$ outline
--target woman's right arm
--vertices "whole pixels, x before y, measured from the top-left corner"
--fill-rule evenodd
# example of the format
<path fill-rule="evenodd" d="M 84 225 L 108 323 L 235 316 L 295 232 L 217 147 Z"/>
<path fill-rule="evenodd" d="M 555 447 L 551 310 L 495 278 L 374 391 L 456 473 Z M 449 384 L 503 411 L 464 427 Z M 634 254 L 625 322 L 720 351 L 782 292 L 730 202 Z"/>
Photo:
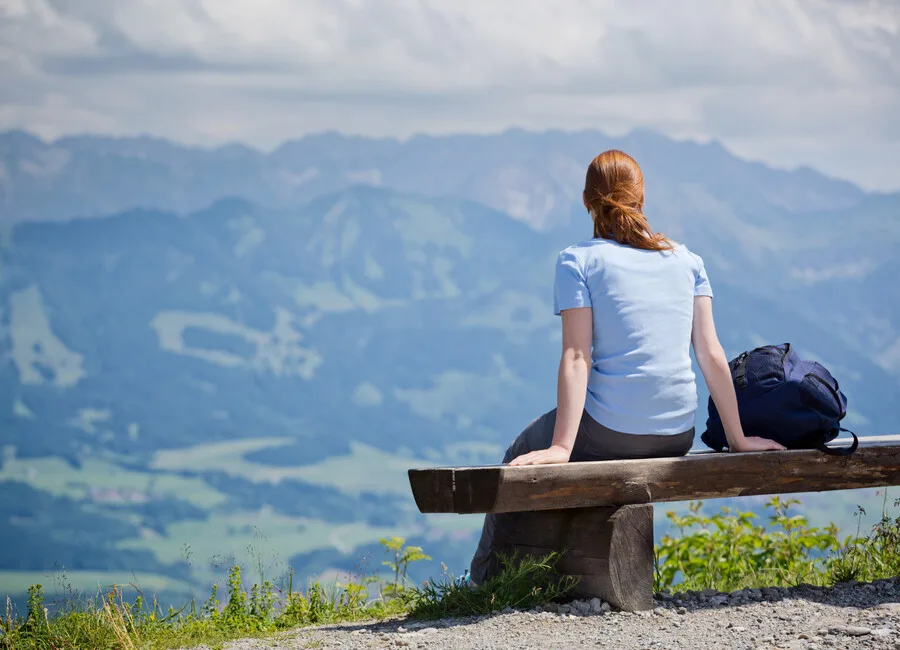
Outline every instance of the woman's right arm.
<path fill-rule="evenodd" d="M 696 359 L 703 375 L 712 398 L 721 418 L 728 443 L 728 451 L 737 452 L 777 450 L 785 449 L 782 445 L 770 439 L 759 437 L 745 437 L 741 424 L 733 381 L 727 358 L 717 336 L 713 318 L 711 296 L 696 296 L 694 300 L 693 315 L 692 342 Z"/>

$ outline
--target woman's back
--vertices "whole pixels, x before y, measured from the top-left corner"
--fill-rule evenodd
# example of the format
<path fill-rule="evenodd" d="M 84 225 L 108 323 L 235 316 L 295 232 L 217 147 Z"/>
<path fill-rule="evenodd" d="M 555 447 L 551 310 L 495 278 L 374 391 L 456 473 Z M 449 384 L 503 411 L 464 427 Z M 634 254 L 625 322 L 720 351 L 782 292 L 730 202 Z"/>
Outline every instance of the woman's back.
<path fill-rule="evenodd" d="M 691 366 L 690 351 L 694 297 L 712 295 L 702 260 L 682 245 L 674 245 L 672 250 L 655 251 L 637 248 L 601 238 L 596 238 L 568 248 L 561 252 L 557 263 L 554 302 L 554 313 L 577 307 L 592 307 L 593 339 L 590 374 L 585 409 L 597 422 L 615 431 L 637 434 L 673 434 L 685 432 L 693 427 L 697 400 L 695 377 Z"/>
<path fill-rule="evenodd" d="M 702 260 L 687 249 L 651 229 L 643 212 L 644 191 L 642 171 L 631 157 L 616 149 L 600 153 L 587 168 L 583 200 L 594 226 L 593 239 L 563 250 L 557 260 L 553 310 L 562 320 L 562 346 L 557 385 L 557 408 L 533 420 L 507 449 L 503 462 L 516 466 L 598 460 L 679 456 L 688 453 L 693 441 L 697 395 L 690 354 L 691 345 L 723 422 L 730 451 L 757 451 L 784 449 L 781 445 L 765 438 L 744 436 L 727 359 L 716 334 L 712 316 L 710 286 Z M 488 513 L 471 567 L 472 582 L 478 584 L 491 574 L 495 531 L 509 514 Z"/>

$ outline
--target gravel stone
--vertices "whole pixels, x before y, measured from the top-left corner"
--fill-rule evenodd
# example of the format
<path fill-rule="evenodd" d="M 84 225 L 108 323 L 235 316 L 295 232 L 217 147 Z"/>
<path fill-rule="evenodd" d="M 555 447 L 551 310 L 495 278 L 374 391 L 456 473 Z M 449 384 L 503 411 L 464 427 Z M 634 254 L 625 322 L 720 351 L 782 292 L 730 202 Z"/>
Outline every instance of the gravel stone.
<path fill-rule="evenodd" d="M 584 601 L 577 601 L 573 604 L 574 612 L 583 615 L 590 615 L 592 612 L 592 606 L 590 602 Z"/>
<path fill-rule="evenodd" d="M 791 590 L 787 599 L 780 590 L 770 590 L 762 602 L 739 602 L 718 592 L 704 597 L 710 602 L 724 596 L 728 602 L 716 607 L 658 607 L 652 611 L 631 614 L 619 611 L 606 616 L 596 616 L 597 609 L 609 611 L 609 605 L 599 599 L 541 606 L 542 613 L 514 611 L 501 616 L 479 616 L 430 622 L 407 620 L 384 621 L 367 625 L 356 622 L 286 631 L 273 638 L 239 640 L 225 644 L 225 650 L 307 650 L 412 648 L 426 650 L 498 650 L 508 648 L 535 650 L 547 648 L 614 648 L 618 650 L 712 650 L 717 649 L 754 650 L 758 649 L 809 650 L 900 650 L 900 582 L 894 580 L 877 582 L 874 590 L 858 584 L 842 584 L 830 589 L 812 589 L 806 586 Z M 703 592 L 691 598 L 678 594 L 682 602 L 699 603 Z M 747 590 L 746 597 L 753 601 L 755 590 Z M 592 615 L 570 615 L 585 609 Z M 567 610 L 562 616 L 549 612 Z"/>
<path fill-rule="evenodd" d="M 842 626 L 838 627 L 832 628 L 832 633 L 855 637 L 860 637 L 869 635 L 873 632 L 870 628 L 858 626 Z"/>

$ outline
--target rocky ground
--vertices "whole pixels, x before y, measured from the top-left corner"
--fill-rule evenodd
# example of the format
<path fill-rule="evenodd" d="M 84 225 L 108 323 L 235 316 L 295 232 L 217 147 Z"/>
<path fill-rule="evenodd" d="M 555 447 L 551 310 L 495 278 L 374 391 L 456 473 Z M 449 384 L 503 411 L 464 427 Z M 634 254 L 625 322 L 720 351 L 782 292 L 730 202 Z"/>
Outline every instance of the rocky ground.
<path fill-rule="evenodd" d="M 900 650 L 900 577 L 868 584 L 844 584 L 831 588 L 800 587 L 789 589 L 744 590 L 726 595 L 713 590 L 685 595 L 658 597 L 657 609 L 638 613 L 615 612 L 599 600 L 547 607 L 524 612 L 510 610 L 490 616 L 429 622 L 399 621 L 364 624 L 351 624 L 296 630 L 275 639 L 238 641 L 227 645 L 227 650 L 298 649 L 402 648 L 439 650 L 512 648 L 521 649 L 567 648 L 663 649 L 780 649 L 803 650 L 855 648 Z"/>

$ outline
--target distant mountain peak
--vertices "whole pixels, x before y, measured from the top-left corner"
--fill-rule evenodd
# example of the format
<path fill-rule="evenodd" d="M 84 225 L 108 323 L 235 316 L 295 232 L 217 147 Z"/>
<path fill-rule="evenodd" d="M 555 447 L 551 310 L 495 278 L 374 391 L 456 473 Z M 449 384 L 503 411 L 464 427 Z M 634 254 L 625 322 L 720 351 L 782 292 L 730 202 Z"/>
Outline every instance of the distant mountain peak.
<path fill-rule="evenodd" d="M 238 143 L 214 148 L 186 146 L 152 136 L 121 137 L 85 135 L 61 137 L 49 144 L 25 131 L 1 133 L 0 203 L 3 221 L 62 220 L 121 212 L 137 206 L 185 213 L 200 210 L 225 196 L 238 197 L 267 207 L 290 208 L 350 186 L 367 185 L 433 197 L 455 196 L 488 205 L 542 231 L 567 223 L 579 201 L 586 165 L 600 150 L 616 147 L 636 156 L 648 180 L 648 203 L 661 183 L 698 185 L 721 202 L 738 195 L 744 204 L 760 211 L 804 213 L 830 207 L 847 207 L 858 203 L 866 194 L 850 183 L 830 178 L 806 168 L 790 172 L 739 159 L 718 142 L 677 141 L 653 129 L 636 129 L 623 137 L 611 137 L 598 130 L 536 131 L 515 127 L 494 135 L 418 135 L 403 141 L 391 137 L 373 138 L 328 131 L 285 142 L 268 154 Z"/>

